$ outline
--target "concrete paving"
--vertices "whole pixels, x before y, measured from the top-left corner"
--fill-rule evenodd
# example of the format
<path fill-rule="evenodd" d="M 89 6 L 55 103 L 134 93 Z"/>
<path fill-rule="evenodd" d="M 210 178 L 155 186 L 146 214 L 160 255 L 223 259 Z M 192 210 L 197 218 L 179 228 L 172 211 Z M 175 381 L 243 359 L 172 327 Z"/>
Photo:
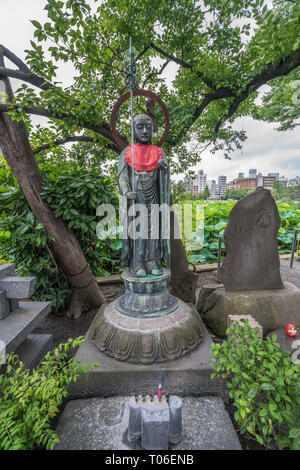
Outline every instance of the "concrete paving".
<path fill-rule="evenodd" d="M 294 259 L 293 266 L 294 267 L 290 268 L 290 260 L 282 260 L 281 258 L 280 264 L 280 268 L 282 279 L 285 282 L 290 282 L 300 289 L 300 260 Z"/>
<path fill-rule="evenodd" d="M 72 400 L 68 402 L 59 420 L 56 430 L 60 440 L 54 449 L 61 450 L 142 450 L 140 441 L 136 442 L 129 442 L 127 435 L 129 412 L 129 397 L 113 397 L 111 398 L 96 398 Z M 182 412 L 183 426 L 182 439 L 178 444 L 170 445 L 168 450 L 241 450 L 241 445 L 233 427 L 232 423 L 221 398 L 217 397 L 182 397 Z"/>

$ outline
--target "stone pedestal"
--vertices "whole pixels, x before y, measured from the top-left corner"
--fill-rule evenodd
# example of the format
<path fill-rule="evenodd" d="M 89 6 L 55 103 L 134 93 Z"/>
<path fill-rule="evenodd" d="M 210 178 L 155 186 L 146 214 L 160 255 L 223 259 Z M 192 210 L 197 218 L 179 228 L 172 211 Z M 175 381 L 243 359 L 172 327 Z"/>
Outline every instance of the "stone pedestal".
<path fill-rule="evenodd" d="M 158 276 L 149 275 L 144 277 L 138 277 L 127 271 L 122 274 L 126 289 L 125 293 L 115 301 L 103 306 L 98 313 L 89 330 L 89 335 L 94 346 L 100 351 L 117 360 L 140 364 L 150 364 L 156 362 L 160 363 L 178 358 L 195 348 L 200 342 L 203 336 L 203 326 L 197 313 L 186 304 L 170 294 L 168 290 L 169 271 L 164 269 L 162 274 Z"/>
<path fill-rule="evenodd" d="M 120 361 L 143 364 L 159 363 L 178 358 L 192 350 L 201 342 L 203 335 L 203 325 L 196 311 L 177 298 L 178 306 L 177 310 L 167 315 L 152 317 L 147 315 L 135 317 L 122 314 L 117 310 L 116 301 L 103 305 L 91 325 L 89 332 L 90 341 L 100 351 Z"/>
<path fill-rule="evenodd" d="M 208 332 L 199 315 L 192 304 L 183 303 L 186 309 L 193 311 L 192 316 L 197 315 L 202 329 L 203 335 L 199 344 L 196 348 L 179 358 L 160 363 L 155 362 L 151 364 L 139 364 L 121 361 L 109 356 L 97 348 L 93 339 L 94 325 L 92 324 L 86 335 L 85 340 L 76 353 L 75 358 L 84 366 L 86 362 L 99 363 L 99 367 L 89 368 L 87 373 L 79 377 L 76 382 L 71 384 L 69 390 L 69 399 L 80 398 L 103 397 L 119 396 L 149 393 L 149 390 L 153 390 L 153 384 L 162 384 L 165 389 L 176 395 L 183 396 L 191 395 L 198 396 L 217 396 L 227 400 L 227 396 L 224 389 L 224 381 L 220 378 L 210 379 L 213 372 L 212 356 L 210 352 L 212 341 Z M 98 315 L 107 307 L 103 305 Z M 98 321 L 96 316 L 94 322 Z"/>
<path fill-rule="evenodd" d="M 178 308 L 178 299 L 170 294 L 168 290 L 168 283 L 170 276 L 169 270 L 164 269 L 162 275 L 158 276 L 149 275 L 146 277 L 138 277 L 134 275 L 129 271 L 125 271 L 122 275 L 126 289 L 125 293 L 116 300 L 115 307 L 117 311 L 125 315 L 137 318 L 145 318 L 160 317 L 168 315 Z"/>
<path fill-rule="evenodd" d="M 293 283 L 284 283 L 284 289 L 275 290 L 239 291 L 234 292 L 225 290 L 224 286 L 216 284 L 207 285 L 201 288 L 197 304 L 197 308 L 205 322 L 216 334 L 222 337 L 226 337 L 227 321 L 228 315 L 251 315 L 263 328 L 263 334 L 266 335 L 272 331 L 285 325 L 291 323 L 296 325 L 300 325 L 300 290 Z"/>

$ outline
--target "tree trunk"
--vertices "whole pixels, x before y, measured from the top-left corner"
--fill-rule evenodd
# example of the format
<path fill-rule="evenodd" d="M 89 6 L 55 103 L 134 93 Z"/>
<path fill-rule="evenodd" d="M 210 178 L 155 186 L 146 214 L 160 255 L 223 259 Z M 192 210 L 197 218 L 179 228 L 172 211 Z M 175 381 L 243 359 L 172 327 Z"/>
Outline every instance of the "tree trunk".
<path fill-rule="evenodd" d="M 61 217 L 55 218 L 53 211 L 48 204 L 41 199 L 42 177 L 30 146 L 27 131 L 24 122 L 13 121 L 8 115 L 0 114 L 0 145 L 5 159 L 15 176 L 21 189 L 25 196 L 32 211 L 38 220 L 44 224 L 46 232 L 54 238 L 49 244 L 56 260 L 66 276 L 72 290 L 72 297 L 66 316 L 78 318 L 85 309 L 94 308 L 107 301 L 106 297 L 101 291 L 88 265 L 85 257 L 75 236 Z"/>
<path fill-rule="evenodd" d="M 179 233 L 178 226 L 178 221 L 174 211 L 171 211 L 170 222 L 170 238 L 171 260 L 171 293 L 186 302 L 195 303 L 195 295 L 197 284 L 198 276 L 188 269 L 188 263 L 186 253 L 181 239 L 175 239 L 174 234 Z"/>

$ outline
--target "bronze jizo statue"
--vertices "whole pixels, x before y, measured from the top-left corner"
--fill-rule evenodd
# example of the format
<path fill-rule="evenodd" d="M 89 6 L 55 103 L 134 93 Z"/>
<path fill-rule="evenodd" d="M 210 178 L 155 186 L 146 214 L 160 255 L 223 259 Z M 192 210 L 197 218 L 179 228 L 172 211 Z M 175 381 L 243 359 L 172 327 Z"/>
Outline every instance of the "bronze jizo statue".
<path fill-rule="evenodd" d="M 123 239 L 121 266 L 128 266 L 131 272 L 140 278 L 149 275 L 158 276 L 162 274 L 162 261 L 170 266 L 169 216 L 170 196 L 170 180 L 169 167 L 164 153 L 161 148 L 152 144 L 153 124 L 151 119 L 147 114 L 136 115 L 133 122 L 134 134 L 134 155 L 132 155 L 132 145 L 127 146 L 122 152 L 119 159 L 118 176 L 118 183 L 121 196 L 126 196 L 124 225 L 129 229 L 135 226 L 135 237 L 128 233 Z"/>

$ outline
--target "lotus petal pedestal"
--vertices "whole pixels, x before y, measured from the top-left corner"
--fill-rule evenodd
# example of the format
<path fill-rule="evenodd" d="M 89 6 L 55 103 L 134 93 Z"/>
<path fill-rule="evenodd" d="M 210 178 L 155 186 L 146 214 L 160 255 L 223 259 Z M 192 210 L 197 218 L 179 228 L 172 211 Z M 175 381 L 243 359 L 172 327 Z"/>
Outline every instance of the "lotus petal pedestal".
<path fill-rule="evenodd" d="M 168 271 L 164 270 L 162 275 L 139 278 L 126 271 L 122 276 L 126 287 L 126 292 L 115 301 L 101 307 L 90 328 L 89 337 L 96 348 L 109 356 L 121 361 L 144 364 L 158 363 L 179 358 L 199 345 L 203 337 L 203 324 L 197 312 L 188 305 L 170 294 L 167 287 L 170 275 Z"/>

